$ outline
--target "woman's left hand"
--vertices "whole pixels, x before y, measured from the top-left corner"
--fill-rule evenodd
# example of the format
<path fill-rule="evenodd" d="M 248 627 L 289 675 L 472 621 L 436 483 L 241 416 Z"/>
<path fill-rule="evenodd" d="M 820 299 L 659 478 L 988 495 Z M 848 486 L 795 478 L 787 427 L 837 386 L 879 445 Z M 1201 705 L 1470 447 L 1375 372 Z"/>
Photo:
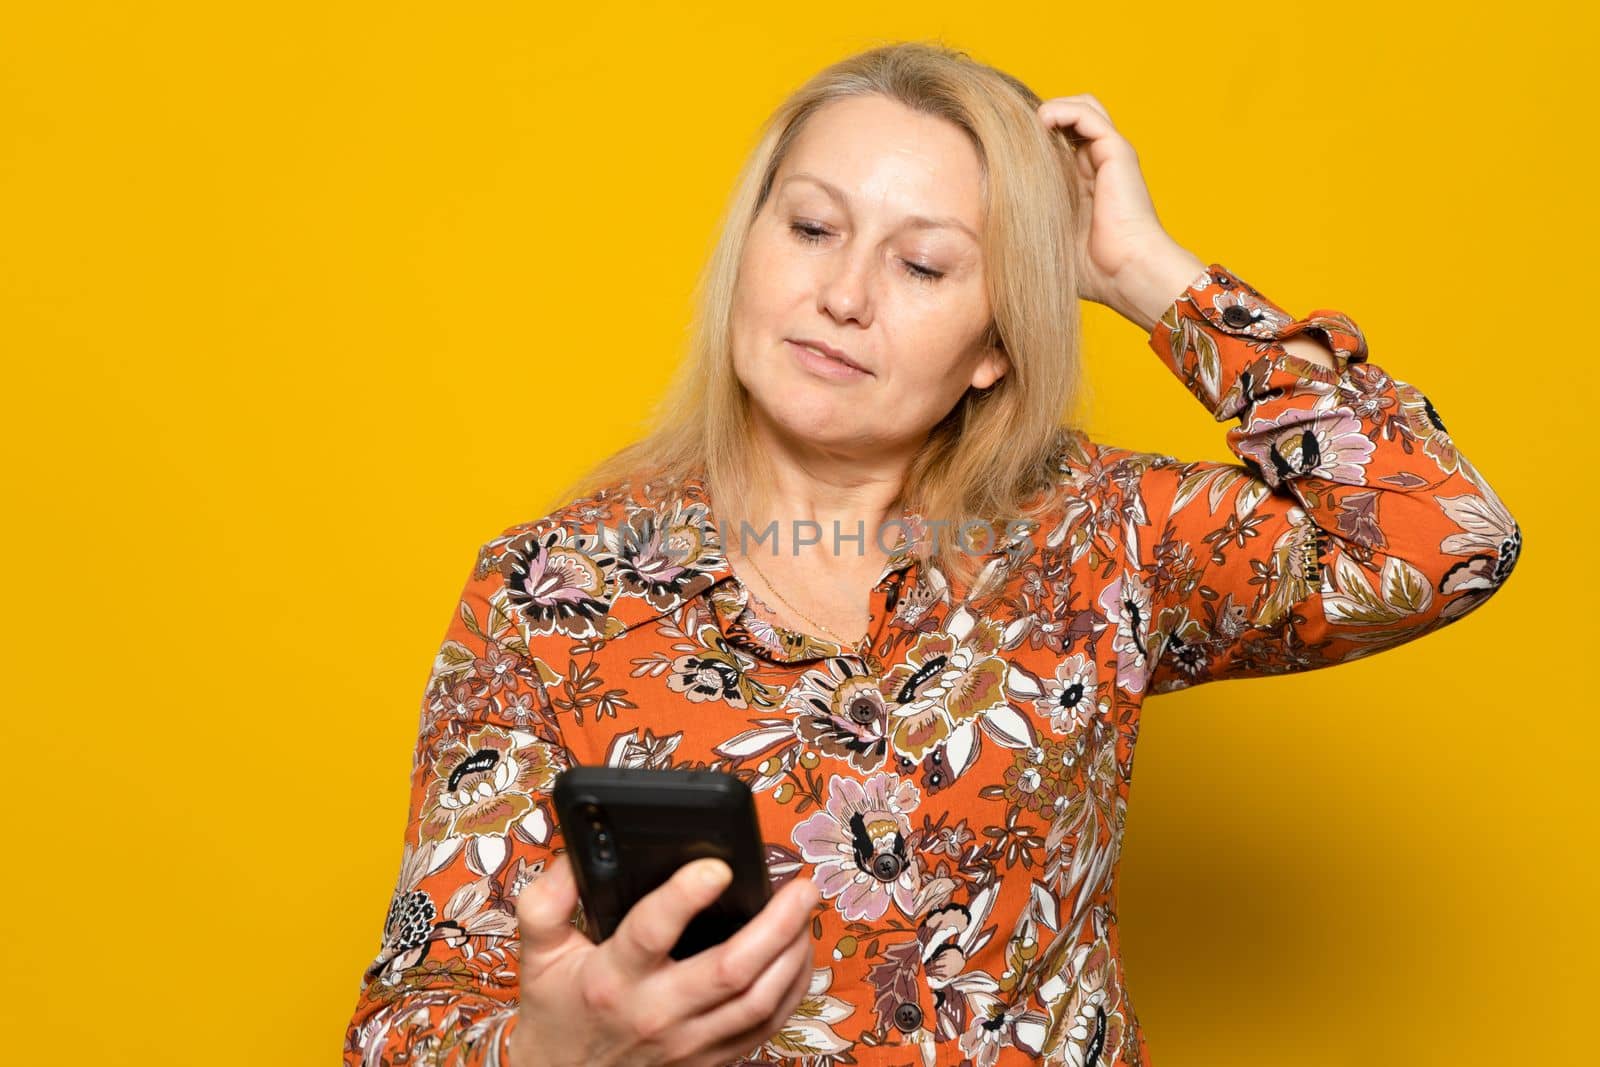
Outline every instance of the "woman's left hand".
<path fill-rule="evenodd" d="M 1178 246 L 1159 222 L 1132 144 L 1115 129 L 1104 107 L 1090 93 L 1044 100 L 1037 112 L 1048 128 L 1066 127 L 1072 135 L 1079 187 L 1090 223 L 1078 225 L 1078 288 L 1080 298 L 1107 305 L 1125 314 L 1127 300 L 1119 283 L 1129 282 L 1143 259 L 1169 256 Z"/>

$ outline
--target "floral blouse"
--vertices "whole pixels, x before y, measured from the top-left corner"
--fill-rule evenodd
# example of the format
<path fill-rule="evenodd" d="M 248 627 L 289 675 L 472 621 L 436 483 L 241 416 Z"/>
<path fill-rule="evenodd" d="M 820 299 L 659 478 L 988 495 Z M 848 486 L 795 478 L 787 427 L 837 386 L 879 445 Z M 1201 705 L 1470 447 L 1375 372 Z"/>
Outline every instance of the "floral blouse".
<path fill-rule="evenodd" d="M 1148 339 L 1155 353 L 1227 431 L 1238 465 L 1188 461 L 1096 443 L 1071 430 L 1058 459 L 1063 506 L 995 541 L 974 587 L 1000 591 L 981 597 L 910 556 L 904 532 L 871 594 L 870 640 L 852 649 L 762 621 L 724 556 L 705 485 L 615 484 L 483 544 L 440 648 L 422 702 L 401 868 L 376 957 L 364 974 L 343 1050 L 346 1064 L 503 1064 L 519 1001 L 516 897 L 564 847 L 549 795 L 558 771 L 576 764 L 731 771 L 753 789 L 773 886 L 804 875 L 819 885 L 810 991 L 784 1027 L 738 1063 L 880 1067 L 1046 1064 L 1148 1067 L 1150 1058 L 1124 975 L 1119 943 L 1117 877 L 1141 706 L 1147 696 L 1216 680 L 1318 669 L 1406 643 L 1475 610 L 1506 580 L 1520 552 L 1520 528 L 1450 436 L 1428 397 L 1368 361 L 1365 338 L 1350 317 L 1326 309 L 1297 320 L 1228 269 L 1212 263 L 1163 314 Z M 1318 330 L 1335 350 L 1336 371 L 1290 355 L 1281 340 Z"/>

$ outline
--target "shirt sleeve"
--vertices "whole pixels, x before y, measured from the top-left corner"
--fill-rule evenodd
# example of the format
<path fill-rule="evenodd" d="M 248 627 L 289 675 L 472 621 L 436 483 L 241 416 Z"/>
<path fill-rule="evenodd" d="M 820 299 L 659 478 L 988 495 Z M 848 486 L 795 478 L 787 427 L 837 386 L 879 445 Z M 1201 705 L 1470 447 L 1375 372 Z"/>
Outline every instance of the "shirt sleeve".
<path fill-rule="evenodd" d="M 1155 459 L 1138 479 L 1145 508 L 1156 529 L 1137 547 L 1138 570 L 1118 577 L 1108 610 L 1118 621 L 1119 678 L 1145 676 L 1153 693 L 1215 680 L 1310 670 L 1362 657 L 1415 639 L 1476 609 L 1505 582 L 1520 552 L 1521 531 L 1496 494 L 1459 450 L 1427 396 L 1369 361 L 1366 340 L 1356 323 L 1338 311 L 1321 308 L 1298 320 L 1223 266 L 1213 263 L 1192 281 L 1155 324 L 1148 342 L 1167 367 L 1219 422 L 1237 419 L 1226 438 L 1238 464 Z M 1304 332 L 1324 338 L 1335 353 L 1333 370 L 1289 354 L 1282 342 Z M 1141 599 L 1150 633 L 1137 633 Z"/>
<path fill-rule="evenodd" d="M 482 546 L 441 645 L 424 692 L 410 783 L 409 810 L 399 872 L 376 957 L 364 973 L 343 1048 L 345 1065 L 436 1064 L 491 1067 L 503 1063 L 519 1002 L 516 897 L 563 848 L 550 797 L 556 775 L 569 764 L 541 674 L 501 568 L 514 566 L 502 550 L 509 536 Z"/>

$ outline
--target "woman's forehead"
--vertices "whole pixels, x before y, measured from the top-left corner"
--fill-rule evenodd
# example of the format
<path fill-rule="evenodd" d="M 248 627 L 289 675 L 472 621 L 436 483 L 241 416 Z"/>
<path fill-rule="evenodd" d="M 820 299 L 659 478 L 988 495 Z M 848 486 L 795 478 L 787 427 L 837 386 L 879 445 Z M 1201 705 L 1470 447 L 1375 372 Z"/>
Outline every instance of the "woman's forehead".
<path fill-rule="evenodd" d="M 873 97 L 831 102 L 813 115 L 790 147 L 777 173 L 778 191 L 813 190 L 851 211 L 883 212 L 921 228 L 945 228 L 976 241 L 983 213 L 983 185 L 979 157 L 964 132 L 947 120 L 916 112 L 888 99 Z"/>

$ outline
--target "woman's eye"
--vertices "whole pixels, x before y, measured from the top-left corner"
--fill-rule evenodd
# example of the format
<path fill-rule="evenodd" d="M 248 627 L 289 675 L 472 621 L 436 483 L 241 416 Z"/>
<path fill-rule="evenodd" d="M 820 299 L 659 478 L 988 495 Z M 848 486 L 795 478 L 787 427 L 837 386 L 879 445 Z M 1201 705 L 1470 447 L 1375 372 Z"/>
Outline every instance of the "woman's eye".
<path fill-rule="evenodd" d="M 796 222 L 790 224 L 789 228 L 801 242 L 809 244 L 819 244 L 827 234 L 827 229 L 810 224 Z M 944 276 L 944 272 L 908 260 L 904 260 L 907 273 L 918 280 L 930 283 L 937 281 Z"/>
<path fill-rule="evenodd" d="M 807 243 L 818 243 L 826 234 L 826 230 L 815 226 L 802 223 L 792 223 L 789 228 L 803 241 Z"/>

